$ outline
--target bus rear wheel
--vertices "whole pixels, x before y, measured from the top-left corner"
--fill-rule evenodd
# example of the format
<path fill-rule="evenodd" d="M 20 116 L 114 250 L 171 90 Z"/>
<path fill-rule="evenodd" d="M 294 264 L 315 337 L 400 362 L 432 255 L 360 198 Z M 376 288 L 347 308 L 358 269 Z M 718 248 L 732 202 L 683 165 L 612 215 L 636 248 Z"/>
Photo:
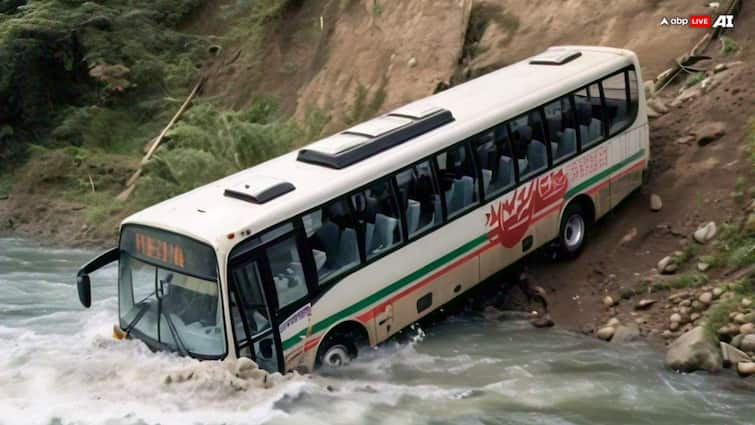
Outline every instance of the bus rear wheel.
<path fill-rule="evenodd" d="M 583 208 L 579 203 L 569 204 L 562 217 L 559 235 L 559 249 L 562 258 L 574 258 L 579 255 L 584 246 L 589 224 L 589 221 Z"/>
<path fill-rule="evenodd" d="M 317 358 L 317 364 L 319 367 L 332 368 L 339 368 L 347 365 L 357 357 L 358 351 L 356 345 L 353 340 L 346 335 L 336 335 L 332 336 L 328 336 L 319 348 Z"/>

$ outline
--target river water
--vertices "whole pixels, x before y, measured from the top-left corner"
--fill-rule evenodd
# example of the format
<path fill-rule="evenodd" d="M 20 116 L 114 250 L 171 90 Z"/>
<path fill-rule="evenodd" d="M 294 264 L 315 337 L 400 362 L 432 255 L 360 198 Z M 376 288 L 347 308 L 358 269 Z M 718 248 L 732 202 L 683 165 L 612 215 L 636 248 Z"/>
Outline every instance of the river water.
<path fill-rule="evenodd" d="M 86 251 L 45 247 L 20 239 L 0 239 L 0 424 L 108 424 L 406 424 L 755 424 L 755 393 L 730 374 L 715 376 L 673 374 L 663 369 L 661 357 L 641 342 L 631 346 L 616 346 L 557 329 L 537 331 L 521 321 L 488 321 L 470 314 L 457 315 L 422 331 L 414 331 L 415 337 L 403 342 L 391 342 L 367 353 L 347 368 L 317 376 L 296 376 L 268 389 L 236 390 L 221 374 L 197 373 L 202 378 L 179 384 L 167 384 L 164 376 L 180 370 L 217 371 L 218 365 L 149 352 L 137 341 L 116 342 L 109 337 L 117 315 L 114 268 L 93 274 L 93 307 L 87 311 L 79 306 L 73 282 L 76 269 L 93 254 Z"/>

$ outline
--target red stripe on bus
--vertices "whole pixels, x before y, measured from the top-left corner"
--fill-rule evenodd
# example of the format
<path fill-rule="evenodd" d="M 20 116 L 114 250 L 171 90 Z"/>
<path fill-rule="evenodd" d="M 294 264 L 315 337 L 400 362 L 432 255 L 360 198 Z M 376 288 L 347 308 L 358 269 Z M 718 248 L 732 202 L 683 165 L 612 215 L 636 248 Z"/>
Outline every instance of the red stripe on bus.
<path fill-rule="evenodd" d="M 317 346 L 321 338 L 320 337 L 316 337 L 307 341 L 304 346 L 304 351 L 308 351 Z"/>
<path fill-rule="evenodd" d="M 646 161 L 642 160 L 641 161 L 635 164 L 616 175 L 612 177 L 611 176 L 611 181 L 617 180 L 623 177 L 644 167 L 645 166 L 645 162 Z"/>

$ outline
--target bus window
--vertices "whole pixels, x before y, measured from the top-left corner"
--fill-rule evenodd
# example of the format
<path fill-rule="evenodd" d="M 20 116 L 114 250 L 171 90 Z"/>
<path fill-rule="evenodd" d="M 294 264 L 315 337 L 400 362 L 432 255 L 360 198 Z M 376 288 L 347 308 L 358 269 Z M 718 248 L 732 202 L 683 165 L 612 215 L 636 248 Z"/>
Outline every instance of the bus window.
<path fill-rule="evenodd" d="M 366 189 L 351 196 L 356 215 L 359 231 L 361 232 L 364 250 L 368 259 L 380 254 L 402 242 L 400 217 L 391 185 L 389 180 L 384 180 L 372 184 Z"/>
<path fill-rule="evenodd" d="M 478 166 L 480 167 L 483 185 L 483 189 L 486 201 L 506 190 L 515 184 L 515 174 L 512 150 L 508 135 L 508 132 L 505 124 L 499 126 L 473 138 L 474 148 Z"/>
<path fill-rule="evenodd" d="M 545 138 L 543 136 L 544 131 L 542 122 L 538 108 L 518 118 L 513 121 L 516 125 L 511 126 L 513 140 L 512 141 L 513 151 L 519 171 L 520 181 L 523 181 L 548 168 L 548 154 L 547 147 L 544 142 Z"/>
<path fill-rule="evenodd" d="M 583 150 L 603 140 L 604 133 L 602 115 L 602 105 L 599 85 L 595 82 L 586 88 L 579 90 L 575 93 L 575 104 L 577 120 L 579 127 L 579 133 L 581 144 Z"/>
<path fill-rule="evenodd" d="M 312 251 L 320 285 L 330 279 L 352 269 L 360 264 L 360 257 L 355 224 L 346 199 L 338 199 L 323 207 L 302 217 L 308 240 L 308 246 Z"/>
<path fill-rule="evenodd" d="M 304 298 L 308 294 L 305 276 L 295 237 L 291 236 L 267 248 L 267 253 L 278 299 L 278 308 L 282 309 Z"/>
<path fill-rule="evenodd" d="M 626 74 L 623 72 L 607 78 L 602 81 L 602 83 L 605 99 L 605 104 L 609 125 L 609 134 L 612 135 L 629 125 L 630 117 L 630 102 L 628 96 L 626 81 Z"/>
<path fill-rule="evenodd" d="M 574 126 L 575 121 L 574 114 L 569 96 L 565 96 L 548 104 L 544 107 L 549 140 L 554 164 L 557 164 L 569 158 L 577 153 L 577 132 Z"/>
<path fill-rule="evenodd" d="M 399 173 L 395 177 L 399 192 L 399 201 L 406 218 L 407 234 L 410 238 L 442 223 L 442 209 L 440 195 L 433 181 L 432 169 L 429 161 L 425 161 Z"/>
<path fill-rule="evenodd" d="M 449 218 L 457 215 L 476 203 L 478 199 L 477 192 L 477 182 L 476 175 L 472 158 L 468 153 L 466 144 L 462 144 L 441 153 L 436 156 L 439 173 L 439 181 L 441 188 L 444 192 L 447 212 Z"/>
<path fill-rule="evenodd" d="M 627 73 L 628 77 L 629 89 L 629 96 L 630 100 L 629 109 L 629 114 L 630 120 L 634 121 L 636 117 L 638 109 L 638 83 L 636 73 L 634 69 L 630 69 Z"/>
<path fill-rule="evenodd" d="M 232 300 L 231 310 L 234 320 L 234 327 L 236 338 L 238 342 L 266 330 L 270 327 L 270 323 L 263 293 L 259 271 L 256 262 L 250 262 L 242 266 L 234 267 L 231 272 L 232 282 L 234 288 Z M 239 308 L 243 311 L 251 335 L 246 335 L 243 328 L 243 322 Z M 239 298 L 238 300 L 234 291 L 238 291 Z"/>

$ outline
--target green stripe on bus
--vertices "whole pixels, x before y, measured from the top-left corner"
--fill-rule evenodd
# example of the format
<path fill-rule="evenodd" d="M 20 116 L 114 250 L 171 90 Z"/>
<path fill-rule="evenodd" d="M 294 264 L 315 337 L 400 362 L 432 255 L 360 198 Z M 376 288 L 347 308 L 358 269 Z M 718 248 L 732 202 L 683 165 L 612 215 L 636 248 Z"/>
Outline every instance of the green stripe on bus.
<path fill-rule="evenodd" d="M 644 149 L 641 149 L 640 151 L 612 166 L 598 173 L 572 188 L 568 190 L 564 196 L 564 199 L 569 199 L 608 177 L 620 169 L 641 158 L 644 156 Z"/>
<path fill-rule="evenodd" d="M 472 250 L 487 241 L 488 235 L 486 233 L 469 242 L 385 287 L 358 302 L 315 324 L 312 328 L 312 335 L 326 329 L 335 323 L 347 317 L 351 316 L 397 291 L 407 286 L 411 283 L 430 273 Z M 595 175 L 571 189 L 565 195 L 566 200 L 590 187 L 634 161 L 644 156 L 644 148 L 630 157 Z M 306 328 L 282 342 L 284 351 L 290 349 L 306 337 Z"/>
<path fill-rule="evenodd" d="M 487 233 L 482 235 L 415 271 L 394 282 L 388 286 L 372 294 L 358 302 L 315 324 L 312 328 L 312 334 L 315 334 L 329 327 L 333 324 L 360 311 L 399 290 L 407 286 L 411 283 L 430 273 L 472 250 L 487 241 Z M 282 344 L 284 350 L 291 348 L 301 341 L 306 334 L 306 330 L 302 330 L 290 338 L 286 339 Z"/>

